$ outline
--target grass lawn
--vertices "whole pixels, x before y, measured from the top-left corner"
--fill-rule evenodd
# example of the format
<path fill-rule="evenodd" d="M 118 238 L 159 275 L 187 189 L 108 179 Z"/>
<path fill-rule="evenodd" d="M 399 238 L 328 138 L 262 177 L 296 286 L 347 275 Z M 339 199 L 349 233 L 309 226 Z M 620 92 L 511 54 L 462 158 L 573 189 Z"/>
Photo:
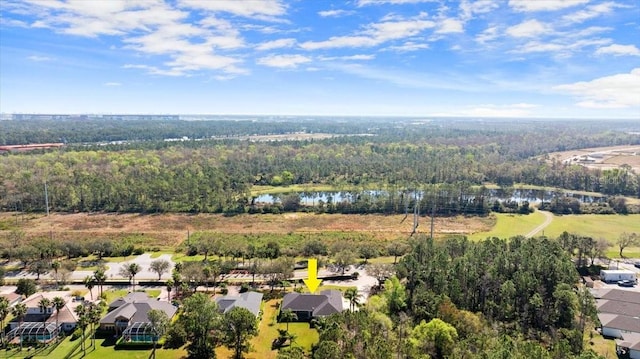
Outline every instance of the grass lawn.
<path fill-rule="evenodd" d="M 471 234 L 469 238 L 473 240 L 481 240 L 489 237 L 508 238 L 519 235 L 524 235 L 543 223 L 545 219 L 544 215 L 537 211 L 528 215 L 508 214 L 498 213 L 494 214 L 496 218 L 496 224 L 489 232 L 479 232 Z M 557 219 L 554 216 L 554 221 Z"/>
<path fill-rule="evenodd" d="M 91 342 L 88 337 L 86 342 L 87 350 L 87 355 L 83 357 L 83 353 L 78 347 L 71 359 L 88 358 L 100 359 L 103 358 L 134 359 L 149 359 L 152 349 L 115 349 L 115 339 L 96 339 L 96 344 L 95 348 L 91 348 L 90 344 Z M 68 354 L 72 347 L 78 343 L 78 340 L 72 342 L 66 339 L 46 358 L 57 359 L 62 359 Z M 187 352 L 183 349 L 158 349 L 155 356 L 159 359 L 173 359 L 185 357 Z"/>
<path fill-rule="evenodd" d="M 605 358 L 617 358 L 615 343 L 614 339 L 606 339 L 601 335 L 593 329 L 593 324 L 589 324 L 585 330 L 584 341 L 584 349 L 592 349 L 598 354 Z"/>
<path fill-rule="evenodd" d="M 545 235 L 552 237 L 557 237 L 564 231 L 597 238 L 605 238 L 614 243 L 623 232 L 633 233 L 631 232 L 640 233 L 640 214 L 628 215 L 590 215 L 573 215 L 555 216 L 553 221 L 545 230 Z"/>
<path fill-rule="evenodd" d="M 251 340 L 252 351 L 245 356 L 246 359 L 274 359 L 277 355 L 277 350 L 271 350 L 272 341 L 278 337 L 278 329 L 286 329 L 286 324 L 277 323 L 278 304 L 279 300 L 272 300 L 264 303 L 263 308 L 263 317 L 259 325 L 259 335 Z M 296 336 L 294 345 L 302 347 L 309 354 L 311 346 L 320 339 L 316 330 L 310 328 L 308 323 L 289 323 L 289 332 Z M 228 358 L 232 356 L 232 351 L 224 347 L 216 349 L 217 358 Z"/>

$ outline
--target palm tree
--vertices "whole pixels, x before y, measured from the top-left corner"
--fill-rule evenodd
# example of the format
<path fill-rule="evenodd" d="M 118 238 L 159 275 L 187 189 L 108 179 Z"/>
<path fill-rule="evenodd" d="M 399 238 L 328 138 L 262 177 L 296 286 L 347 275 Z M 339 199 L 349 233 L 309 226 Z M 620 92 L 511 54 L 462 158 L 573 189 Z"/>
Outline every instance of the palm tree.
<path fill-rule="evenodd" d="M 297 314 L 295 313 L 290 309 L 286 309 L 280 312 L 280 320 L 286 322 L 286 330 L 288 334 L 289 332 L 289 322 L 297 320 L 298 318 Z"/>
<path fill-rule="evenodd" d="M 58 261 L 54 261 L 51 263 L 51 267 L 53 270 L 55 275 L 56 285 L 60 284 L 59 283 L 58 276 L 58 271 L 61 267 L 61 263 Z"/>
<path fill-rule="evenodd" d="M 119 274 L 128 278 L 132 287 L 132 292 L 136 291 L 135 290 L 135 276 L 139 273 L 141 269 L 139 265 L 136 263 L 131 263 L 121 267 Z"/>
<path fill-rule="evenodd" d="M 166 285 L 166 289 L 168 293 L 168 302 L 171 302 L 171 294 L 174 284 L 173 280 L 172 279 L 168 279 L 165 284 Z"/>
<path fill-rule="evenodd" d="M 4 343 L 4 329 L 5 325 L 4 322 L 6 318 L 10 312 L 9 302 L 7 298 L 3 297 L 0 297 L 0 345 L 1 347 Z"/>
<path fill-rule="evenodd" d="M 95 327 L 100 321 L 102 312 L 100 308 L 96 305 L 92 303 L 89 308 L 87 315 L 88 322 L 92 325 L 92 347 L 95 348 L 95 334 L 96 330 Z"/>
<path fill-rule="evenodd" d="M 63 309 L 66 304 L 64 299 L 61 297 L 54 297 L 52 301 L 53 306 L 56 310 L 56 327 L 58 331 L 58 335 L 60 334 L 58 318 L 60 310 Z"/>
<path fill-rule="evenodd" d="M 103 290 L 103 286 L 107 278 L 105 273 L 105 269 L 103 267 L 99 267 L 94 273 L 94 278 L 96 282 L 99 286 L 100 292 L 100 297 L 102 297 Z"/>
<path fill-rule="evenodd" d="M 23 303 L 17 303 L 11 310 L 13 316 L 19 319 L 19 326 L 22 326 L 24 320 L 24 316 L 25 316 L 27 312 L 27 308 L 25 304 Z M 20 350 L 22 350 L 22 335 L 20 335 Z"/>
<path fill-rule="evenodd" d="M 345 298 L 349 300 L 349 306 L 351 311 L 354 311 L 355 309 L 359 304 L 359 299 L 360 295 L 356 287 L 350 287 L 345 291 L 344 296 Z"/>
<path fill-rule="evenodd" d="M 48 319 L 47 312 L 52 303 L 50 299 L 46 298 L 43 297 L 38 303 L 38 305 L 40 309 L 43 314 L 42 320 L 43 322 L 43 334 L 42 332 L 43 338 L 43 343 L 44 341 L 44 337 L 46 329 L 46 320 Z"/>
<path fill-rule="evenodd" d="M 83 281 L 83 282 L 85 286 L 89 291 L 91 298 L 92 302 L 93 300 L 93 295 L 92 290 L 94 286 L 93 279 L 95 279 L 91 276 L 86 276 Z"/>
<path fill-rule="evenodd" d="M 81 345 L 84 355 L 82 356 L 86 356 L 85 335 L 85 330 L 89 323 L 87 309 L 83 304 L 77 306 L 74 310 L 78 317 L 77 323 L 77 327 L 81 329 L 82 336 L 81 341 L 82 339 Z"/>

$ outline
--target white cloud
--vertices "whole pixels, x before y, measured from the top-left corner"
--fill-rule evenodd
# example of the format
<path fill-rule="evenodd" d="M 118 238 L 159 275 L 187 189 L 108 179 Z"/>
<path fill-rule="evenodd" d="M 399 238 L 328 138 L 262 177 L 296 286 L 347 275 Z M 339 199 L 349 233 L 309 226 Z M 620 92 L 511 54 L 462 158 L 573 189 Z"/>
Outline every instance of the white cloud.
<path fill-rule="evenodd" d="M 318 15 L 322 17 L 338 17 L 350 15 L 354 13 L 355 12 L 347 10 L 341 9 L 337 9 L 335 10 L 328 10 L 320 11 L 319 10 Z"/>
<path fill-rule="evenodd" d="M 510 52 L 513 53 L 531 53 L 552 52 L 556 52 L 561 57 L 569 57 L 574 53 L 588 47 L 600 46 L 609 44 L 612 40 L 608 39 L 583 39 L 561 38 L 550 42 L 530 41 Z"/>
<path fill-rule="evenodd" d="M 324 61 L 339 60 L 357 60 L 355 61 L 364 60 L 371 60 L 375 59 L 375 55 L 367 54 L 357 54 L 355 55 L 343 56 L 321 57 L 319 59 Z"/>
<path fill-rule="evenodd" d="M 188 76 L 188 73 L 186 73 L 182 70 L 176 69 L 162 69 L 155 66 L 148 65 L 144 64 L 125 64 L 122 68 L 129 69 L 137 69 L 144 70 L 148 73 L 153 75 L 172 76 L 174 77 L 179 76 Z"/>
<path fill-rule="evenodd" d="M 292 38 L 282 38 L 284 39 L 279 39 L 262 43 L 257 46 L 256 45 L 256 50 L 260 50 L 262 51 L 267 50 L 271 50 L 281 48 L 285 48 L 294 46 L 296 42 L 296 39 Z"/>
<path fill-rule="evenodd" d="M 400 45 L 396 45 L 388 47 L 389 51 L 390 50 L 401 52 L 409 52 L 427 49 L 430 47 L 427 43 L 420 43 L 409 41 L 408 41 Z"/>
<path fill-rule="evenodd" d="M 439 29 L 435 32 L 439 34 L 450 33 L 460 33 L 464 32 L 463 25 L 463 24 L 460 20 L 454 19 L 449 18 L 444 20 L 439 23 Z"/>
<path fill-rule="evenodd" d="M 103 84 L 104 86 L 111 87 L 117 87 L 122 85 L 122 83 L 118 82 L 107 82 Z"/>
<path fill-rule="evenodd" d="M 186 7 L 205 10 L 215 12 L 227 12 L 234 15 L 265 20 L 276 20 L 277 16 L 284 15 L 286 11 L 286 7 L 282 1 L 276 0 L 209 0 L 205 1 L 201 0 L 180 0 L 179 4 Z"/>
<path fill-rule="evenodd" d="M 618 5 L 612 2 L 605 2 L 599 4 L 591 5 L 582 10 L 563 16 L 562 19 L 571 23 L 580 23 L 590 19 L 595 18 L 601 15 L 609 13 Z"/>
<path fill-rule="evenodd" d="M 369 24 L 366 29 L 354 35 L 348 36 L 335 36 L 323 41 L 311 41 L 305 42 L 300 45 L 303 49 L 310 50 L 349 47 L 367 47 L 376 46 L 388 41 L 414 36 L 426 29 L 435 27 L 436 24 L 432 21 L 417 19 L 412 20 L 396 21 L 388 21 L 377 23 Z"/>
<path fill-rule="evenodd" d="M 476 107 L 461 111 L 460 115 L 476 117 L 527 117 L 532 115 L 531 109 L 538 107 L 536 105 L 525 103 L 518 103 L 520 104 L 502 105 L 495 105 L 491 104 L 481 105 Z"/>
<path fill-rule="evenodd" d="M 43 62 L 52 61 L 53 59 L 53 58 L 45 56 L 33 55 L 27 57 L 28 60 L 36 62 Z"/>
<path fill-rule="evenodd" d="M 536 20 L 527 20 L 517 25 L 507 28 L 506 33 L 511 36 L 516 38 L 525 37 L 533 37 L 550 32 L 551 30 L 549 26 Z"/>
<path fill-rule="evenodd" d="M 397 5 L 404 4 L 411 4 L 427 2 L 435 2 L 438 0 L 358 0 L 357 3 L 358 6 L 373 5 L 393 4 Z"/>
<path fill-rule="evenodd" d="M 565 92 L 572 94 L 581 100 L 576 104 L 581 107 L 592 108 L 624 108 L 640 106 L 640 68 L 635 68 L 629 73 L 625 73 L 602 77 L 593 80 L 560 85 L 553 87 L 554 90 Z"/>
<path fill-rule="evenodd" d="M 460 3 L 461 14 L 461 18 L 465 20 L 469 20 L 473 18 L 473 15 L 477 14 L 481 14 L 488 13 L 496 9 L 500 6 L 499 3 L 493 0 L 478 0 L 474 1 L 464 0 Z"/>
<path fill-rule="evenodd" d="M 498 27 L 496 26 L 490 26 L 481 33 L 476 36 L 475 41 L 482 44 L 494 40 L 499 37 L 498 31 Z"/>
<path fill-rule="evenodd" d="M 552 11 L 559 10 L 579 5 L 584 4 L 589 2 L 589 0 L 509 0 L 509 6 L 513 8 L 514 10 L 522 12 L 548 11 Z"/>
<path fill-rule="evenodd" d="M 271 55 L 258 59 L 257 62 L 258 64 L 271 67 L 282 68 L 296 68 L 298 65 L 306 63 L 311 62 L 311 58 L 302 55 L 296 54 L 294 55 Z"/>
<path fill-rule="evenodd" d="M 601 55 L 610 54 L 616 56 L 640 56 L 640 49 L 634 45 L 626 45 L 612 44 L 612 45 L 604 47 L 599 48 L 596 52 L 596 54 Z"/>
<path fill-rule="evenodd" d="M 242 57 L 229 55 L 227 51 L 246 47 L 239 30 L 227 20 L 217 18 L 210 14 L 195 22 L 191 21 L 190 13 L 182 9 L 174 8 L 175 4 L 153 0 L 131 1 L 120 0 L 98 1 L 65 1 L 49 0 L 25 4 L 36 19 L 31 26 L 50 28 L 61 33 L 86 37 L 96 37 L 104 35 L 116 36 L 125 44 L 124 48 L 146 55 L 161 55 L 169 58 L 162 66 L 141 64 L 131 68 L 138 68 L 153 74 L 173 76 L 179 76 L 202 70 L 217 70 L 229 74 L 247 73 L 238 66 Z M 274 16 L 285 11 L 277 6 L 279 2 L 272 0 L 248 1 L 236 2 L 214 1 L 197 2 L 203 7 L 249 16 L 257 15 Z M 246 8 L 253 3 L 254 7 L 250 9 Z M 185 0 L 185 4 L 191 3 Z"/>

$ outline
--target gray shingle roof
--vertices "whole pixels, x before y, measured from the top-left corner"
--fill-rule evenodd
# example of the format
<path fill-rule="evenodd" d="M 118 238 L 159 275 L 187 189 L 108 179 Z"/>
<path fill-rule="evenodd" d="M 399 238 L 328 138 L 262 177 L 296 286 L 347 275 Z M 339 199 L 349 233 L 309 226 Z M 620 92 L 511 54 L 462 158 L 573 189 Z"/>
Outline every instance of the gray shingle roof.
<path fill-rule="evenodd" d="M 247 309 L 257 317 L 259 315 L 261 302 L 263 297 L 263 293 L 253 292 L 246 292 L 236 296 L 226 296 L 217 298 L 216 301 L 221 312 L 225 313 L 229 311 L 235 307 L 241 307 Z"/>
<path fill-rule="evenodd" d="M 137 302 L 149 300 L 149 296 L 144 292 L 132 292 L 123 297 L 118 298 L 109 304 L 109 308 L 117 308 L 127 303 Z"/>
<path fill-rule="evenodd" d="M 300 311 L 306 311 L 311 312 L 313 316 L 325 316 L 340 312 L 343 310 L 341 292 L 336 290 L 326 290 L 318 294 L 311 294 L 289 293 L 283 298 L 281 309 L 284 310 L 289 309 L 295 312 Z"/>
<path fill-rule="evenodd" d="M 628 302 L 638 304 L 640 304 L 640 292 L 633 291 L 629 290 L 615 289 L 611 289 L 606 291 L 598 292 L 599 291 L 594 292 L 594 297 L 600 299 L 610 300 L 622 302 Z"/>
<path fill-rule="evenodd" d="M 165 312 L 170 319 L 175 315 L 177 308 L 170 303 L 153 299 L 147 298 L 147 300 L 137 302 L 127 303 L 116 309 L 108 313 L 100 322 L 100 324 L 110 324 L 114 323 L 116 318 L 121 317 L 127 318 L 131 322 L 140 322 L 147 323 L 148 319 L 147 315 L 150 310 L 155 309 L 161 310 Z"/>
<path fill-rule="evenodd" d="M 640 304 L 629 302 L 627 302 L 610 300 L 596 299 L 598 311 L 602 313 L 608 313 L 624 315 L 629 316 L 640 316 Z"/>
<path fill-rule="evenodd" d="M 632 317 L 623 315 L 619 315 L 607 313 L 599 313 L 598 318 L 603 326 L 606 327 L 631 332 L 640 333 L 640 317 Z"/>

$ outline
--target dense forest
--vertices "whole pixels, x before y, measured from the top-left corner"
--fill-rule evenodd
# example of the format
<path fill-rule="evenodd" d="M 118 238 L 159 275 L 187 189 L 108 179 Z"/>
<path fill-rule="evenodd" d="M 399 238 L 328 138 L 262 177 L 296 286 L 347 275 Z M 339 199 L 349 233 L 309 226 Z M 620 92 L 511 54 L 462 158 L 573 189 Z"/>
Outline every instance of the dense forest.
<path fill-rule="evenodd" d="M 508 187 L 517 183 L 569 190 L 599 192 L 605 195 L 640 197 L 640 175 L 627 166 L 608 170 L 592 170 L 578 165 L 547 161 L 544 156 L 547 152 L 598 146 L 639 144 L 640 136 L 632 132 L 634 124 L 615 121 L 504 121 L 377 119 L 261 120 L 178 121 L 118 121 L 114 120 L 4 121 L 0 122 L 0 143 L 13 144 L 65 141 L 68 146 L 54 151 L 3 154 L 0 158 L 0 207 L 4 210 L 45 211 L 44 186 L 46 182 L 50 210 L 62 211 L 163 212 L 167 211 L 231 213 L 264 212 L 264 208 L 256 209 L 251 191 L 253 186 L 326 185 L 338 191 L 349 191 L 357 194 L 355 203 L 321 203 L 318 210 L 348 213 L 403 213 L 419 201 L 420 213 L 429 213 L 434 207 L 440 215 L 459 214 L 487 214 L 493 206 L 486 198 L 483 185 L 488 183 Z M 233 138 L 242 135 L 284 134 L 297 132 L 333 134 L 332 138 L 297 141 L 249 141 Z M 299 203 L 288 207 L 281 204 L 266 211 L 300 210 Z M 379 190 L 375 195 L 365 195 L 364 189 Z M 164 140 L 188 136 L 185 142 Z"/>

